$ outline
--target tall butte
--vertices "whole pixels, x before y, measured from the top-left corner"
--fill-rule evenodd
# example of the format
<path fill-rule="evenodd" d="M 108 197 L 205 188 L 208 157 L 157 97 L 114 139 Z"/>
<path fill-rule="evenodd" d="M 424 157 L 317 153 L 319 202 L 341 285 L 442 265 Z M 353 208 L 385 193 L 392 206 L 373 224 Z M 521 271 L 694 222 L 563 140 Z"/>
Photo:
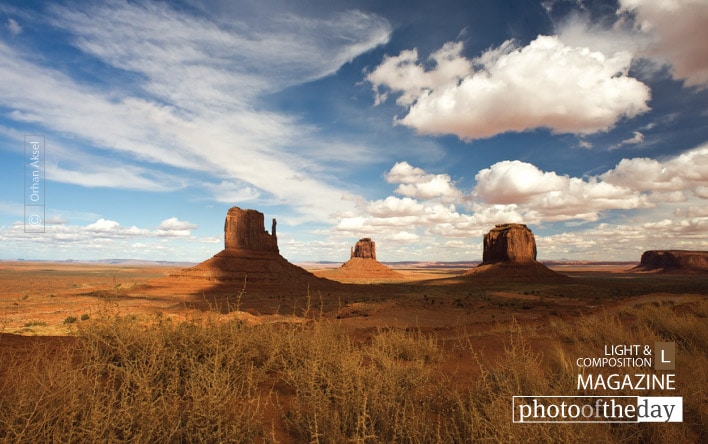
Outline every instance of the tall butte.
<path fill-rule="evenodd" d="M 522 263 L 530 263 L 536 261 L 537 253 L 535 238 L 531 230 L 525 224 L 498 224 L 484 236 L 483 264 L 492 264 L 501 262 Z"/>
<path fill-rule="evenodd" d="M 270 235 L 264 228 L 264 215 L 256 210 L 248 209 L 244 210 L 238 207 L 233 207 L 228 210 L 225 221 L 224 230 L 225 250 L 243 250 L 265 252 L 279 253 L 277 242 L 276 227 L 277 222 L 274 217 L 272 221 L 272 229 Z"/>
<path fill-rule="evenodd" d="M 277 242 L 276 219 L 272 220 L 271 234 L 265 230 L 264 215 L 256 210 L 233 207 L 227 211 L 224 227 L 224 249 L 211 258 L 193 267 L 182 270 L 176 277 L 227 282 L 236 280 L 240 283 L 274 285 L 292 285 L 300 282 L 307 283 L 320 279 L 302 268 L 290 263 L 280 255 Z"/>
<path fill-rule="evenodd" d="M 495 225 L 484 237 L 483 244 L 483 262 L 478 266 L 468 271 L 463 275 L 478 278 L 494 280 L 551 280 L 566 279 L 567 277 L 552 270 L 537 261 L 537 251 L 534 234 L 525 224 L 508 223 Z"/>

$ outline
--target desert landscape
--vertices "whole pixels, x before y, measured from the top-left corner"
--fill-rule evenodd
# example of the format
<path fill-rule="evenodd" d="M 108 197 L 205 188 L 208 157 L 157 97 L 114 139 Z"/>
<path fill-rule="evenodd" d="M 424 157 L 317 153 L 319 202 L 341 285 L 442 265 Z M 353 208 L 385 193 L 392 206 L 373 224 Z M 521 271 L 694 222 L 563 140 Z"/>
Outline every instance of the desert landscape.
<path fill-rule="evenodd" d="M 279 0 L 12 0 L 0 2 L 0 443 L 360 443 L 708 443 L 708 0 L 419 0 L 415 1 Z"/>
<path fill-rule="evenodd" d="M 707 293 L 706 252 L 651 252 L 636 263 L 556 263 L 547 266 L 537 261 L 533 233 L 523 224 L 496 225 L 484 238 L 484 258 L 480 264 L 383 264 L 377 261 L 375 243 L 370 237 L 359 240 L 342 266 L 309 264 L 306 269 L 290 263 L 279 254 L 274 220 L 271 234 L 264 230 L 262 213 L 233 207 L 227 214 L 224 251 L 193 267 L 123 264 L 4 261 L 0 263 L 0 404 L 0 439 L 5 442 L 73 441 L 150 442 L 156 440 L 234 442 L 392 442 L 547 441 L 582 442 L 600 437 L 608 442 L 700 442 L 706 440 Z M 658 342 L 670 341 L 678 344 L 675 392 L 664 392 L 684 399 L 682 424 L 513 424 L 511 396 L 576 394 L 575 357 L 596 355 L 605 344 Z"/>

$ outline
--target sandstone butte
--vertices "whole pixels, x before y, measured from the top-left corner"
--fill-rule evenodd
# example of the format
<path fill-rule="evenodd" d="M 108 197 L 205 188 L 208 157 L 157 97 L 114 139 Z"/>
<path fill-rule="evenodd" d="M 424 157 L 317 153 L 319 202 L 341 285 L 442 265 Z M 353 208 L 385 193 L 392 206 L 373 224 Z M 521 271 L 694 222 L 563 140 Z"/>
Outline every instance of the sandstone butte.
<path fill-rule="evenodd" d="M 350 259 L 339 268 L 331 271 L 328 275 L 332 277 L 343 278 L 399 278 L 403 277 L 400 273 L 396 272 L 376 259 L 376 243 L 369 238 L 362 238 L 351 248 L 350 255 Z"/>
<path fill-rule="evenodd" d="M 246 283 L 246 285 L 290 285 L 295 283 L 328 282 L 327 280 L 317 277 L 302 268 L 290 263 L 279 254 L 276 229 L 276 219 L 272 220 L 271 234 L 265 230 L 264 215 L 256 210 L 233 207 L 227 211 L 224 229 L 224 249 L 211 258 L 193 267 L 185 269 L 173 277 L 225 282 L 236 281 L 235 285 Z"/>
<path fill-rule="evenodd" d="M 483 260 L 480 265 L 467 271 L 463 275 L 477 278 L 495 280 L 507 279 L 516 280 L 559 280 L 568 278 L 550 269 L 536 260 L 537 250 L 534 236 L 531 230 L 524 224 L 508 223 L 510 224 L 498 224 L 484 236 L 483 245 Z"/>
<path fill-rule="evenodd" d="M 642 253 L 640 264 L 632 270 L 637 271 L 648 271 L 665 272 L 688 273 L 708 273 L 708 251 L 672 250 L 649 250 Z"/>

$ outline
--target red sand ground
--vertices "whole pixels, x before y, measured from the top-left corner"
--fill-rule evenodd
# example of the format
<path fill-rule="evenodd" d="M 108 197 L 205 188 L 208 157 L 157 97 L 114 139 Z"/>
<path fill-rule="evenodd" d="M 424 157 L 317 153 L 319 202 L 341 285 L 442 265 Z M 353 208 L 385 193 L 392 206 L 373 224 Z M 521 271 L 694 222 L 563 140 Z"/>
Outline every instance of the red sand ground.
<path fill-rule="evenodd" d="M 674 301 L 676 310 L 691 311 L 695 303 L 708 296 L 708 275 L 637 274 L 628 271 L 633 265 L 596 265 L 588 264 L 553 266 L 554 270 L 566 276 L 561 278 L 538 270 L 511 270 L 517 277 L 509 279 L 508 270 L 481 270 L 466 276 L 467 268 L 396 268 L 396 278 L 342 277 L 328 269 L 312 269 L 314 275 L 342 281 L 320 279 L 304 282 L 270 280 L 267 284 L 230 281 L 169 277 L 180 272 L 178 268 L 119 266 L 67 263 L 0 262 L 0 361 L 26 358 L 39 347 L 47 358 L 76 343 L 70 335 L 78 323 L 88 323 L 101 316 L 118 314 L 135 316 L 137 321 L 150 322 L 157 313 L 177 320 L 193 318 L 209 310 L 220 312 L 224 319 L 239 318 L 250 324 L 278 321 L 301 322 L 318 315 L 348 327 L 354 339 L 364 341 L 379 329 L 388 327 L 413 328 L 436 335 L 450 355 L 440 365 L 442 370 L 462 380 L 478 373 L 477 356 L 492 361 L 502 352 L 513 328 L 512 320 L 542 330 L 554 319 L 572 320 L 589 313 L 614 313 L 625 307 L 648 302 Z M 466 340 L 473 348 L 462 350 L 454 345 Z M 74 323 L 64 324 L 68 317 L 77 318 Z"/>
<path fill-rule="evenodd" d="M 165 267 L 143 267 L 64 263 L 0 262 L 0 332 L 30 335 L 62 335 L 70 333 L 72 326 L 63 323 L 69 317 L 96 317 L 108 313 L 128 314 L 148 318 L 157 313 L 180 319 L 208 310 L 226 313 L 236 308 L 249 313 L 256 323 L 259 315 L 301 316 L 308 307 L 329 318 L 338 318 L 354 329 L 393 325 L 437 330 L 461 328 L 484 329 L 512 319 L 541 322 L 551 316 L 568 317 L 627 304 L 640 299 L 667 298 L 681 300 L 704 297 L 708 292 L 708 275 L 637 274 L 628 272 L 630 265 L 571 265 L 553 267 L 568 278 L 556 279 L 544 273 L 519 273 L 518 279 L 470 276 L 463 275 L 468 269 L 433 269 L 399 268 L 395 278 L 338 276 L 330 269 L 311 270 L 316 276 L 330 278 L 311 281 L 261 284 L 232 281 L 227 282 L 168 277 L 181 269 Z"/>

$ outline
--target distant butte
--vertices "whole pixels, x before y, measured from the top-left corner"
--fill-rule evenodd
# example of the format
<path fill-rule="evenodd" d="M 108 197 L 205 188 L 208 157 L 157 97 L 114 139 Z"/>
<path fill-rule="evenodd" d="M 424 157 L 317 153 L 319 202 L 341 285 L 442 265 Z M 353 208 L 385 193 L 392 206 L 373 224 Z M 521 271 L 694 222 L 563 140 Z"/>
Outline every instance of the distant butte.
<path fill-rule="evenodd" d="M 632 270 L 637 271 L 671 272 L 682 273 L 708 273 L 708 251 L 672 250 L 651 250 L 643 252 L 640 264 Z"/>
<path fill-rule="evenodd" d="M 376 243 L 369 238 L 362 238 L 351 248 L 350 259 L 339 268 L 329 272 L 328 276 L 335 278 L 401 278 L 402 275 L 376 260 Z"/>
<path fill-rule="evenodd" d="M 264 215 L 256 210 L 233 207 L 227 211 L 224 228 L 224 249 L 211 258 L 193 267 L 183 270 L 174 277 L 225 282 L 234 281 L 247 284 L 286 285 L 319 281 L 326 281 L 295 265 L 290 263 L 280 255 L 277 243 L 276 220 L 272 220 L 272 230 L 270 234 L 264 228 Z"/>
<path fill-rule="evenodd" d="M 498 224 L 484 236 L 483 245 L 483 260 L 480 265 L 467 271 L 463 275 L 477 278 L 495 280 L 552 280 L 567 279 L 567 277 L 550 269 L 536 260 L 537 252 L 534 234 L 525 224 L 508 223 L 510 224 Z"/>

